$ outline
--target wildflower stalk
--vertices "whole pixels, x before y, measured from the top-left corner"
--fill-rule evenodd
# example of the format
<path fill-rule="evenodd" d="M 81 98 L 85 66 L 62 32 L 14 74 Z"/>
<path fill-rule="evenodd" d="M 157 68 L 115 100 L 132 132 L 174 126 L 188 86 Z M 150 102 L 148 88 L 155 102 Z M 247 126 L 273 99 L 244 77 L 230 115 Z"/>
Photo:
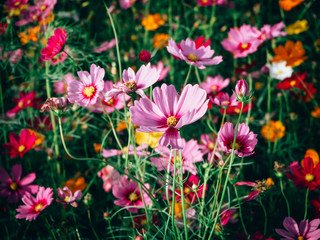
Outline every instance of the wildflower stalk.
<path fill-rule="evenodd" d="M 266 235 L 267 225 L 267 213 L 265 207 L 262 202 L 261 197 L 259 197 L 259 202 L 263 210 L 264 214 L 264 219 L 265 217 L 264 222 L 264 237 Z"/>
<path fill-rule="evenodd" d="M 306 191 L 305 204 L 305 209 L 304 216 L 304 220 L 306 220 L 308 207 L 308 201 L 309 189 L 308 187 Z"/>
<path fill-rule="evenodd" d="M 191 72 L 192 65 L 189 65 L 189 68 L 187 76 L 183 85 L 184 86 L 186 86 L 187 82 Z"/>
<path fill-rule="evenodd" d="M 121 81 L 122 78 L 122 72 L 121 61 L 119 47 L 117 34 L 114 24 L 112 17 L 108 8 L 105 2 L 106 1 L 103 1 L 111 24 L 114 35 L 116 42 L 116 48 L 118 63 L 119 73 L 119 77 Z"/>
<path fill-rule="evenodd" d="M 203 211 L 205 203 L 205 194 L 206 190 L 207 182 L 209 178 L 209 173 L 212 167 L 212 163 L 214 158 L 218 143 L 218 139 L 216 139 L 215 145 L 213 150 L 212 155 L 209 161 L 209 165 L 206 169 L 206 171 L 204 177 L 204 182 L 202 194 L 201 212 L 200 215 L 203 216 Z M 226 108 L 224 108 L 224 111 L 222 119 L 221 126 L 223 125 L 226 113 Z M 199 228 L 201 232 L 201 228 L 202 222 L 200 222 L 200 226 Z"/>
<path fill-rule="evenodd" d="M 4 104 L 3 98 L 2 83 L 2 79 L 0 74 L 0 96 L 1 108 L 1 112 L 3 121 L 5 121 L 5 117 Z M 5 127 L 1 128 L 3 129 L 4 143 L 7 143 L 7 136 L 6 129 Z"/>
<path fill-rule="evenodd" d="M 57 240 L 57 239 L 51 226 L 46 216 L 45 218 L 46 222 L 48 226 L 48 229 L 55 240 Z"/>
<path fill-rule="evenodd" d="M 290 213 L 290 206 L 287 198 L 284 192 L 283 185 L 282 176 L 280 179 L 280 187 L 282 195 L 285 200 L 287 206 L 288 216 L 289 218 L 291 214 Z"/>
<path fill-rule="evenodd" d="M 183 217 L 184 225 L 185 235 L 185 239 L 188 240 L 188 228 L 186 216 L 185 203 L 184 196 L 183 179 L 183 166 L 182 155 L 181 150 L 179 150 L 180 160 L 180 179 L 181 183 L 180 188 L 182 205 Z"/>
<path fill-rule="evenodd" d="M 239 197 L 238 196 L 237 188 L 234 186 L 234 190 L 236 195 L 239 207 L 239 214 L 241 223 L 246 236 L 247 238 L 248 234 L 246 227 L 244 223 L 242 212 L 242 209 Z"/>
<path fill-rule="evenodd" d="M 268 116 L 267 120 L 268 132 L 268 149 L 267 151 L 269 155 L 271 151 L 271 145 L 270 132 L 271 134 L 270 127 L 270 122 L 271 106 L 271 79 L 268 75 L 268 91 L 267 106 L 267 110 Z M 280 110 L 281 112 L 281 109 Z"/>
<path fill-rule="evenodd" d="M 226 177 L 223 189 L 220 203 L 218 208 L 213 226 L 210 234 L 209 239 L 211 239 L 213 233 L 218 220 L 222 204 L 225 194 L 231 169 L 235 156 L 234 152 L 235 148 L 236 139 L 238 131 L 238 128 L 242 114 L 244 103 L 243 105 L 242 103 L 241 108 L 237 122 L 235 129 L 235 133 L 232 147 L 231 158 L 229 165 L 228 171 Z M 252 86 L 252 78 L 251 80 L 251 85 L 250 90 Z M 249 111 L 248 114 L 249 116 Z"/>
<path fill-rule="evenodd" d="M 177 153 L 175 149 L 174 152 L 175 150 L 174 157 L 174 166 L 173 181 L 172 198 L 173 200 L 171 208 L 172 223 L 172 230 L 174 233 L 174 238 L 176 239 L 175 222 L 175 204 L 176 200 L 175 195 L 176 179 L 176 169 L 177 165 L 176 167 Z"/>
<path fill-rule="evenodd" d="M 199 85 L 201 85 L 201 81 L 202 82 L 200 78 L 198 69 L 199 68 L 195 67 L 195 71 L 196 77 L 198 81 Z"/>
<path fill-rule="evenodd" d="M 249 124 L 251 113 L 252 104 L 252 100 L 250 97 L 248 105 L 249 106 L 247 116 L 245 120 L 246 125 L 248 126 Z M 249 90 L 251 93 L 252 91 L 252 77 L 251 73 L 248 73 Z M 251 64 L 251 59 L 249 55 L 248 58 L 248 63 Z M 243 108 L 243 103 L 242 106 Z"/>

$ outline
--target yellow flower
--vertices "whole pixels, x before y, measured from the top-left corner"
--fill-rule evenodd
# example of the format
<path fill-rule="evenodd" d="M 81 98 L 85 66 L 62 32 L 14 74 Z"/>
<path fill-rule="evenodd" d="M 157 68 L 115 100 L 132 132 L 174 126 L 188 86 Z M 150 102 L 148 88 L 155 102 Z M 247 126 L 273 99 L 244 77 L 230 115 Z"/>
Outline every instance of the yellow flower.
<path fill-rule="evenodd" d="M 272 179 L 272 178 L 267 178 L 266 183 L 267 186 L 269 187 L 276 184 L 274 182 Z"/>
<path fill-rule="evenodd" d="M 153 47 L 155 48 L 162 49 L 162 48 L 167 46 L 168 44 L 169 34 L 159 33 L 157 34 L 153 37 Z"/>
<path fill-rule="evenodd" d="M 143 27 L 144 25 L 145 30 L 153 31 L 157 29 L 162 25 L 164 25 L 165 21 L 164 20 L 159 13 L 157 13 L 153 15 L 151 14 L 149 14 L 148 17 L 143 19 L 142 22 Z"/>
<path fill-rule="evenodd" d="M 36 138 L 35 143 L 32 147 L 33 148 L 42 144 L 42 143 L 45 139 L 45 136 L 31 129 L 29 129 L 27 130 L 31 133 L 29 134 L 35 134 Z"/>
<path fill-rule="evenodd" d="M 320 118 L 320 108 L 317 106 L 316 105 L 314 111 L 311 112 L 311 115 L 315 118 Z"/>
<path fill-rule="evenodd" d="M 136 143 L 140 145 L 144 144 L 143 143 L 148 145 L 152 148 L 156 148 L 158 146 L 158 142 L 160 138 L 163 134 L 163 132 L 146 133 L 142 132 L 136 132 Z"/>
<path fill-rule="evenodd" d="M 286 30 L 289 35 L 297 34 L 301 34 L 300 33 L 305 31 L 309 28 L 307 20 L 300 20 L 302 21 L 297 21 L 294 23 L 288 26 Z"/>
<path fill-rule="evenodd" d="M 299 41 L 298 40 L 295 44 L 293 41 L 287 41 L 284 46 L 280 45 L 277 47 L 273 49 L 276 55 L 272 60 L 272 62 L 278 62 L 285 61 L 287 62 L 286 66 L 290 66 L 292 67 L 297 66 L 304 62 L 305 59 L 307 59 L 307 57 L 303 55 L 305 55 L 305 51 L 301 42 Z"/>
<path fill-rule="evenodd" d="M 266 139 L 270 139 L 271 142 L 274 142 L 280 139 L 284 136 L 285 132 L 285 126 L 280 122 L 282 121 L 276 121 L 270 120 L 270 128 L 268 125 L 264 125 L 261 130 L 261 132 L 262 136 Z"/>

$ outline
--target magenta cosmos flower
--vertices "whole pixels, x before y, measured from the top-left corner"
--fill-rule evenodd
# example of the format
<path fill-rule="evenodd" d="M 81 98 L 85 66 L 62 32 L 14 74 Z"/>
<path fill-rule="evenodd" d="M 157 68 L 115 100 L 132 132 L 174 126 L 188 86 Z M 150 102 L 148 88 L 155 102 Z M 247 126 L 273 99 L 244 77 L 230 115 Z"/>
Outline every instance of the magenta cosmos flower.
<path fill-rule="evenodd" d="M 64 75 L 64 80 L 61 80 L 53 83 L 53 91 L 57 94 L 61 95 L 66 93 L 67 91 L 68 86 L 72 80 L 76 80 L 72 73 L 69 72 Z"/>
<path fill-rule="evenodd" d="M 248 54 L 256 52 L 258 47 L 262 42 L 263 41 L 258 38 L 261 34 L 261 32 L 256 28 L 245 24 L 240 27 L 240 29 L 236 28 L 232 28 L 228 33 L 228 39 L 224 39 L 221 43 L 224 49 L 232 53 L 234 58 L 240 58 L 248 56 Z"/>
<path fill-rule="evenodd" d="M 143 199 L 142 201 L 142 197 L 143 195 L 146 206 L 149 206 L 150 202 L 150 198 L 144 190 L 143 193 L 140 192 L 138 184 L 132 181 L 133 180 L 128 180 L 126 176 L 122 176 L 119 180 L 118 184 L 114 185 L 112 189 L 112 191 L 113 195 L 118 199 L 114 201 L 115 205 L 123 207 L 126 207 L 127 210 L 133 213 L 137 213 L 138 212 L 138 208 L 143 208 L 144 206 Z M 151 188 L 149 184 L 145 183 L 144 185 L 147 189 Z"/>
<path fill-rule="evenodd" d="M 182 140 L 184 143 L 184 147 L 181 152 L 182 158 L 183 159 L 180 159 L 180 155 L 178 151 L 177 150 L 177 155 L 176 162 L 177 168 L 179 168 L 182 160 L 182 170 L 184 174 L 187 171 L 196 176 L 197 172 L 196 165 L 195 167 L 194 163 L 203 161 L 203 155 L 200 150 L 197 141 L 192 139 L 191 140 L 187 142 L 183 139 Z M 164 170 L 168 170 L 168 164 L 170 164 L 170 172 L 173 173 L 174 171 L 174 152 L 169 149 L 169 148 L 161 146 L 159 146 L 154 150 L 159 153 L 161 157 L 157 158 L 155 157 L 151 157 L 150 159 L 153 164 L 157 166 L 157 170 L 159 171 Z"/>
<path fill-rule="evenodd" d="M 179 134 L 178 129 L 185 125 L 191 124 L 201 118 L 205 113 L 208 107 L 208 100 L 206 100 L 207 95 L 206 92 L 197 85 L 193 86 L 189 84 L 184 88 L 180 96 L 173 85 L 168 86 L 164 83 L 161 88 L 157 87 L 153 90 L 153 94 L 154 102 L 149 100 L 148 98 L 142 98 L 138 101 L 134 101 L 134 106 L 130 107 L 131 118 L 132 122 L 141 127 L 136 131 L 141 132 L 165 132 L 159 140 L 159 145 L 164 146 L 170 145 L 174 149 L 182 149 L 185 143 Z"/>
<path fill-rule="evenodd" d="M 216 75 L 218 76 L 212 77 L 208 76 L 205 82 L 201 83 L 202 88 L 206 90 L 207 94 L 215 94 L 223 89 L 228 86 L 230 82 L 229 78 L 225 79 L 220 75 Z"/>
<path fill-rule="evenodd" d="M 108 165 L 103 168 L 97 173 L 98 177 L 99 177 L 102 179 L 103 183 L 103 188 L 105 192 L 109 192 L 112 188 L 118 182 L 120 175 L 111 165 Z"/>
<path fill-rule="evenodd" d="M 69 205 L 70 205 L 73 207 L 77 207 L 78 205 L 76 202 L 76 201 L 81 199 L 82 195 L 82 192 L 79 190 L 78 190 L 74 193 L 72 193 L 70 189 L 66 186 L 62 189 L 58 188 L 58 195 L 60 199 L 56 199 L 56 201 L 64 205 L 64 209 L 65 208 Z"/>
<path fill-rule="evenodd" d="M 257 144 L 257 135 L 250 131 L 249 127 L 244 123 L 239 124 L 236 140 L 234 154 L 238 156 L 238 157 L 242 157 L 252 155 L 254 152 L 255 145 Z M 235 129 L 233 129 L 233 124 L 229 122 L 227 122 L 221 128 L 218 133 L 218 139 L 220 146 L 224 152 L 229 153 L 233 152 L 232 151 L 233 144 L 235 133 Z"/>
<path fill-rule="evenodd" d="M 205 39 L 203 36 L 198 38 L 194 41 L 188 38 L 185 40 L 183 40 L 177 45 L 174 40 L 170 39 L 168 43 L 167 50 L 172 55 L 177 59 L 186 61 L 189 64 L 197 67 L 200 69 L 206 69 L 205 65 L 216 65 L 223 61 L 221 56 L 217 56 L 213 58 L 212 57 L 214 54 L 214 50 L 210 46 L 211 41 L 209 40 L 204 43 Z"/>
<path fill-rule="evenodd" d="M 20 205 L 16 210 L 20 213 L 16 215 L 16 219 L 21 219 L 25 218 L 27 220 L 31 221 L 36 219 L 40 213 L 42 211 L 50 205 L 53 199 L 52 197 L 53 193 L 53 189 L 49 188 L 39 187 L 39 192 L 38 192 L 36 197 L 34 197 L 30 194 L 27 194 L 22 197 L 22 200 L 25 205 Z"/>
<path fill-rule="evenodd" d="M 8 153 L 11 159 L 17 156 L 19 156 L 21 159 L 25 153 L 31 150 L 33 146 L 35 143 L 36 138 L 35 133 L 31 134 L 28 129 L 23 129 L 20 134 L 20 136 L 19 136 L 15 133 L 10 133 L 9 138 L 9 142 L 5 144 L 3 144 L 4 148 L 9 151 Z"/>
<path fill-rule="evenodd" d="M 16 202 L 21 198 L 27 193 L 35 194 L 38 190 L 38 185 L 28 185 L 31 183 L 36 179 L 36 175 L 35 173 L 31 173 L 21 179 L 22 168 L 20 164 L 17 164 L 12 167 L 11 171 L 12 179 L 10 177 L 6 171 L 2 168 L 0 168 L 0 196 L 4 197 L 8 197 L 8 201 L 9 203 L 14 202 Z"/>
<path fill-rule="evenodd" d="M 72 80 L 68 86 L 68 98 L 69 102 L 78 104 L 81 106 L 85 107 L 91 104 L 96 104 L 100 92 L 104 89 L 104 83 L 103 79 L 106 71 L 102 68 L 93 64 L 92 64 L 90 68 L 90 73 L 86 71 L 78 71 L 77 73 L 80 79 L 81 80 Z"/>
<path fill-rule="evenodd" d="M 49 38 L 47 42 L 47 47 L 41 50 L 41 60 L 46 61 L 51 59 L 59 53 L 62 49 L 66 41 L 67 37 L 67 35 L 65 29 L 62 29 L 58 28 L 54 31 L 54 35 Z"/>
<path fill-rule="evenodd" d="M 214 97 L 213 101 L 212 101 L 215 105 L 227 107 L 237 106 L 239 102 L 238 103 L 237 98 L 234 92 L 230 97 L 228 93 L 222 92 L 220 93 Z"/>
<path fill-rule="evenodd" d="M 217 140 L 217 138 L 216 138 L 211 135 L 211 136 L 208 134 L 202 134 L 200 137 L 200 149 L 203 155 L 207 154 L 208 152 L 207 160 L 212 163 L 215 164 L 217 163 L 220 158 L 221 160 L 221 155 L 219 152 L 218 145 L 215 151 L 215 155 L 214 155 L 213 159 L 211 159 L 214 151 L 215 143 Z"/>
<path fill-rule="evenodd" d="M 281 31 L 285 26 L 283 22 L 281 22 L 272 26 L 268 24 L 265 24 L 261 29 L 261 34 L 259 37 L 259 39 L 263 40 L 263 41 L 272 39 L 279 36 L 286 36 L 287 34 L 287 32 L 283 31 Z"/>
<path fill-rule="evenodd" d="M 129 96 L 125 94 L 124 96 L 121 94 L 111 98 L 108 102 L 104 101 L 102 101 L 102 106 L 99 100 L 94 105 L 90 104 L 86 107 L 90 110 L 94 112 L 99 112 L 101 113 L 105 111 L 108 113 L 111 113 L 115 111 L 115 109 L 119 109 L 117 110 L 123 109 L 125 104 L 130 100 L 130 96 Z M 113 85 L 114 86 L 112 81 L 105 81 L 104 83 L 104 87 L 101 93 L 100 94 L 101 99 L 104 99 L 103 93 L 105 93 L 113 89 Z M 117 83 L 116 86 L 119 86 L 120 84 L 121 83 Z"/>
<path fill-rule="evenodd" d="M 28 0 L 7 0 L 5 3 L 5 5 L 9 10 L 14 9 L 18 9 L 27 4 L 28 2 Z"/>
<path fill-rule="evenodd" d="M 160 76 L 160 72 L 156 69 L 152 68 L 150 63 L 146 64 L 148 65 L 142 65 L 136 74 L 135 73 L 133 69 L 129 67 L 128 70 L 124 70 L 122 75 L 123 79 L 122 78 L 122 83 L 117 86 L 113 89 L 104 94 L 106 103 L 112 99 L 112 98 L 117 96 L 121 93 L 125 93 L 129 94 L 133 92 L 135 92 L 141 96 L 141 97 L 145 97 L 145 95 L 143 89 L 145 89 L 157 82 Z"/>
<path fill-rule="evenodd" d="M 283 226 L 284 226 L 286 230 L 280 229 L 275 229 L 276 232 L 284 238 L 281 238 L 281 240 L 318 240 L 320 236 L 320 229 L 318 229 L 320 223 L 320 219 L 315 219 L 310 222 L 308 221 L 310 220 L 302 220 L 299 225 L 298 227 L 298 225 L 294 219 L 290 217 L 286 217 L 283 222 Z"/>

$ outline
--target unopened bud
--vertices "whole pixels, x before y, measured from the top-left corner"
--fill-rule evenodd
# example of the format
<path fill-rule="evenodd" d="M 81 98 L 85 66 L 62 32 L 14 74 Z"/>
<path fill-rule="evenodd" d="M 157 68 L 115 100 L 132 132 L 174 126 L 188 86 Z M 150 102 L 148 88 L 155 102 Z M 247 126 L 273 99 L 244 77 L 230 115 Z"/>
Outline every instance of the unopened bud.
<path fill-rule="evenodd" d="M 241 79 L 242 80 L 238 80 L 236 86 L 235 85 L 235 90 L 237 98 L 241 100 L 242 99 L 245 97 L 249 97 L 250 95 L 248 83 L 245 80 Z"/>
<path fill-rule="evenodd" d="M 64 110 L 69 102 L 68 103 L 68 99 L 65 97 L 58 98 L 52 97 L 54 98 L 48 98 L 43 105 L 40 110 L 40 112 L 44 112 L 44 111 L 52 109 L 54 111 L 60 110 Z"/>
<path fill-rule="evenodd" d="M 141 62 L 148 63 L 150 61 L 151 57 L 151 56 L 150 52 L 146 51 L 147 50 L 142 50 L 139 54 L 139 59 Z"/>

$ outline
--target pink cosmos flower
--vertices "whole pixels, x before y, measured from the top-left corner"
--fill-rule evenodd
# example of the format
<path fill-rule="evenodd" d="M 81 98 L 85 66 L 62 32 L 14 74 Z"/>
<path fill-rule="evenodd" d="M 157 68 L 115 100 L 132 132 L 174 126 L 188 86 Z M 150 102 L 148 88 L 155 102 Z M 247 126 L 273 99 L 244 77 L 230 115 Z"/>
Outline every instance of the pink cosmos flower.
<path fill-rule="evenodd" d="M 308 221 L 310 220 L 302 220 L 299 225 L 298 227 L 298 225 L 294 219 L 290 217 L 286 217 L 283 222 L 283 226 L 285 227 L 286 231 L 282 229 L 275 229 L 276 232 L 284 238 L 280 238 L 283 240 L 294 240 L 298 239 L 309 240 L 318 240 L 320 235 L 320 229 L 318 229 L 320 223 L 320 219 L 315 219 L 310 222 Z"/>
<path fill-rule="evenodd" d="M 171 68 L 170 66 L 164 67 L 164 65 L 162 61 L 159 61 L 156 66 L 154 65 L 152 65 L 152 68 L 156 69 L 159 73 L 160 71 L 160 76 L 158 80 L 159 81 L 163 80 L 165 77 L 166 79 L 166 77 L 168 73 Z"/>
<path fill-rule="evenodd" d="M 267 40 L 269 40 L 279 36 L 286 36 L 287 34 L 287 32 L 285 31 L 281 31 L 285 26 L 283 22 L 281 22 L 272 26 L 268 24 L 265 24 L 261 29 L 261 34 L 258 38 L 264 41 Z"/>
<path fill-rule="evenodd" d="M 102 179 L 103 183 L 103 189 L 106 191 L 104 192 L 109 192 L 112 188 L 118 182 L 120 175 L 111 165 L 107 165 L 107 166 L 103 168 L 99 171 L 97 175 Z"/>
<path fill-rule="evenodd" d="M 115 149 L 108 149 L 110 150 L 103 149 L 102 156 L 106 158 L 113 157 L 111 156 L 123 155 L 123 153 L 121 150 Z M 143 144 L 141 145 L 136 147 L 136 153 L 138 157 L 144 157 L 150 154 L 151 153 L 144 150 L 148 148 L 148 146 L 147 144 Z M 134 149 L 132 145 L 130 143 L 129 148 L 129 155 L 134 155 Z M 127 150 L 128 151 L 127 147 L 124 147 L 123 150 L 126 155 Z"/>
<path fill-rule="evenodd" d="M 204 42 L 205 38 L 203 36 L 198 38 L 194 41 L 188 38 L 185 40 L 183 40 L 177 45 L 174 40 L 170 39 L 168 43 L 167 50 L 172 55 L 177 59 L 186 61 L 189 64 L 197 67 L 200 69 L 206 69 L 205 65 L 216 65 L 223 61 L 221 56 L 217 56 L 213 58 L 212 57 L 214 54 L 214 50 L 210 46 L 211 40 Z"/>
<path fill-rule="evenodd" d="M 55 6 L 57 2 L 57 0 L 34 0 L 34 2 L 37 8 L 40 9 L 41 13 L 39 17 L 40 19 L 38 20 L 44 20 L 45 17 L 51 13 Z"/>
<path fill-rule="evenodd" d="M 9 138 L 9 142 L 5 144 L 3 144 L 4 148 L 9 151 L 8 153 L 11 159 L 17 156 L 19 156 L 21 159 L 25 153 L 31 150 L 31 149 L 35 143 L 35 141 L 36 137 L 34 133 L 32 135 L 27 129 L 23 129 L 20 134 L 20 138 L 16 133 L 10 133 Z"/>
<path fill-rule="evenodd" d="M 141 127 L 136 131 L 145 132 L 165 132 L 159 140 L 159 145 L 164 146 L 170 145 L 174 149 L 183 149 L 185 142 L 181 137 L 178 131 L 178 129 L 185 125 L 191 124 L 201 118 L 205 113 L 208 107 L 208 100 L 206 100 L 207 95 L 206 92 L 197 85 L 193 86 L 189 84 L 185 86 L 180 96 L 173 85 L 168 86 L 164 83 L 160 88 L 158 87 L 154 88 L 153 93 L 154 103 L 147 98 L 142 98 L 138 101 L 134 101 L 134 106 L 130 107 L 131 118 L 132 122 Z"/>
<path fill-rule="evenodd" d="M 215 145 L 215 141 L 218 139 L 212 137 L 208 134 L 202 134 L 200 138 L 200 144 L 199 146 L 203 155 L 208 154 L 207 158 L 208 162 L 212 161 L 213 164 L 217 163 L 218 160 L 221 159 L 221 154 L 219 152 L 218 145 L 215 151 L 215 155 L 213 159 L 211 160 L 214 149 Z"/>
<path fill-rule="evenodd" d="M 11 171 L 12 179 L 11 179 L 6 171 L 2 168 L 0 168 L 0 196 L 4 197 L 8 197 L 8 201 L 9 203 L 16 202 L 21 198 L 27 193 L 35 194 L 38 190 L 38 185 L 29 185 L 36 179 L 36 175 L 35 173 L 31 173 L 24 177 L 25 178 L 20 179 L 21 177 L 22 169 L 21 164 L 17 164 L 12 167 Z"/>
<path fill-rule="evenodd" d="M 42 99 L 40 98 L 36 98 L 36 92 L 34 91 L 29 92 L 31 93 L 27 93 L 21 92 L 19 94 L 20 98 L 15 98 L 11 99 L 17 104 L 14 108 L 10 110 L 6 113 L 7 117 L 15 117 L 16 113 L 20 112 L 23 109 L 30 107 L 38 108 L 42 106 L 37 103 L 38 102 Z"/>
<path fill-rule="evenodd" d="M 58 81 L 53 83 L 53 91 L 57 94 L 61 95 L 66 93 L 67 91 L 68 86 L 71 82 L 72 80 L 76 80 L 72 73 L 68 72 L 64 77 L 64 80 Z"/>
<path fill-rule="evenodd" d="M 70 50 L 68 46 L 65 46 L 65 50 L 64 51 L 66 52 L 61 52 L 52 58 L 50 64 L 54 66 L 59 64 L 60 63 L 64 62 L 67 58 L 68 57 L 67 52 L 69 55 L 69 50 Z"/>
<path fill-rule="evenodd" d="M 73 207 L 77 207 L 78 205 L 76 202 L 76 201 L 81 199 L 82 195 L 82 192 L 79 190 L 78 190 L 74 193 L 72 193 L 70 189 L 66 186 L 62 189 L 58 188 L 58 195 L 60 198 L 61 199 L 56 199 L 56 201 L 64 205 L 64 209 L 65 208 L 69 205 L 70 205 Z"/>
<path fill-rule="evenodd" d="M 6 57 L 4 57 L 4 59 L 9 58 L 9 60 L 10 64 L 15 65 L 19 62 L 23 55 L 23 50 L 19 48 L 14 51 L 10 51 L 6 53 Z"/>
<path fill-rule="evenodd" d="M 113 39 L 109 42 L 108 41 L 101 43 L 102 44 L 98 47 L 95 47 L 93 50 L 94 52 L 99 53 L 106 51 L 115 46 L 116 46 L 116 41 L 117 40 Z"/>
<path fill-rule="evenodd" d="M 239 102 L 238 103 L 237 98 L 234 92 L 231 96 L 231 98 L 228 93 L 222 92 L 221 93 L 215 96 L 212 102 L 216 105 L 221 106 L 228 107 L 237 106 Z M 211 97 L 210 99 L 212 99 Z"/>
<path fill-rule="evenodd" d="M 70 104 L 70 103 L 67 98 L 68 97 L 62 97 L 58 98 L 52 97 L 54 98 L 48 98 L 43 105 L 40 110 L 41 113 L 45 111 L 51 112 L 49 111 L 51 110 L 55 111 L 59 110 L 63 110 L 62 111 L 66 110 L 68 104 Z"/>
<path fill-rule="evenodd" d="M 126 9 L 127 9 L 133 6 L 133 4 L 137 1 L 135 0 L 119 0 L 120 6 L 121 8 Z"/>
<path fill-rule="evenodd" d="M 21 205 L 16 209 L 19 213 L 16 216 L 17 219 L 21 219 L 25 218 L 27 220 L 31 221 L 36 219 L 40 213 L 42 211 L 50 205 L 53 199 L 52 197 L 53 193 L 53 189 L 49 188 L 39 187 L 39 192 L 38 192 L 36 197 L 34 197 L 30 194 L 27 194 L 22 197 L 22 200 L 25 205 Z"/>
<path fill-rule="evenodd" d="M 177 151 L 177 159 L 176 157 L 177 163 L 177 168 L 180 167 L 181 162 L 182 160 L 182 170 L 184 174 L 187 171 L 195 175 L 197 174 L 197 170 L 195 165 L 194 164 L 194 163 L 203 161 L 203 155 L 200 150 L 197 141 L 192 139 L 191 140 L 187 142 L 183 139 L 182 139 L 184 146 L 184 147 L 181 152 L 182 158 L 181 160 L 180 158 L 179 151 Z M 161 157 L 157 158 L 155 157 L 151 157 L 150 159 L 152 163 L 156 166 L 158 171 L 167 170 L 169 162 L 170 164 L 170 172 L 173 173 L 174 171 L 174 152 L 169 149 L 169 148 L 161 146 L 159 146 L 154 150 L 159 153 Z"/>
<path fill-rule="evenodd" d="M 65 29 L 62 29 L 58 28 L 54 31 L 54 35 L 49 38 L 47 42 L 47 47 L 41 50 L 41 59 L 42 61 L 46 61 L 51 59 L 58 54 L 62 50 L 67 38 L 67 35 Z"/>
<path fill-rule="evenodd" d="M 122 94 L 118 94 L 120 95 L 111 98 L 108 102 L 104 101 L 102 101 L 102 106 L 99 100 L 94 105 L 90 104 L 86 107 L 90 110 L 94 112 L 100 112 L 100 113 L 104 112 L 104 110 L 108 112 L 106 113 L 111 113 L 115 111 L 115 109 L 123 109 L 126 102 L 128 102 L 130 100 L 130 96 L 124 94 L 124 97 Z M 114 86 L 112 81 L 105 81 L 104 84 L 104 88 L 100 94 L 101 99 L 104 99 L 103 93 L 105 93 L 113 89 L 113 85 Z M 120 83 L 118 83 L 117 82 L 116 87 L 120 85 Z"/>
<path fill-rule="evenodd" d="M 207 76 L 206 81 L 201 83 L 201 87 L 206 90 L 207 94 L 215 94 L 223 89 L 228 86 L 230 82 L 229 78 L 225 79 L 220 75 L 218 75 L 214 77 Z"/>
<path fill-rule="evenodd" d="M 261 44 L 262 40 L 259 40 L 259 35 L 260 37 L 261 33 L 257 28 L 245 24 L 240 27 L 240 29 L 234 28 L 230 29 L 228 33 L 228 39 L 224 39 L 221 43 L 224 49 L 232 53 L 234 58 L 239 58 L 246 57 L 248 54 L 256 52 L 259 45 Z"/>
<path fill-rule="evenodd" d="M 227 0 L 197 0 L 198 5 L 203 6 L 213 6 L 215 4 L 219 5 L 223 5 L 227 3 Z"/>
<path fill-rule="evenodd" d="M 38 18 L 41 17 L 41 10 L 36 6 L 28 6 L 27 9 L 24 9 L 20 11 L 20 20 L 15 22 L 15 25 L 18 26 L 23 26 L 29 23 L 35 22 L 40 20 L 42 20 Z"/>
<path fill-rule="evenodd" d="M 106 103 L 112 99 L 112 98 L 117 96 L 121 93 L 123 92 L 128 94 L 134 92 L 135 92 L 141 96 L 141 97 L 145 97 L 145 95 L 143 89 L 145 89 L 157 82 L 160 76 L 160 72 L 153 68 L 152 68 L 150 63 L 146 64 L 148 65 L 142 65 L 136 74 L 135 73 L 133 69 L 129 67 L 128 70 L 124 70 L 122 75 L 123 79 L 122 80 L 122 84 L 120 84 L 113 89 L 104 94 Z"/>
<path fill-rule="evenodd" d="M 7 0 L 5 3 L 5 5 L 9 10 L 14 9 L 18 9 L 27 4 L 28 2 L 28 0 Z"/>
<path fill-rule="evenodd" d="M 126 207 L 127 210 L 133 213 L 137 213 L 139 208 L 143 208 L 144 206 L 143 199 L 142 201 L 142 197 L 143 195 L 146 206 L 149 206 L 151 200 L 147 193 L 144 191 L 141 193 L 139 189 L 138 184 L 131 180 L 132 179 L 128 180 L 126 176 L 121 176 L 118 182 L 118 184 L 113 185 L 112 191 L 113 195 L 118 199 L 114 201 L 115 206 L 116 205 L 122 207 Z M 147 189 L 151 188 L 149 184 L 145 183 L 144 185 Z"/>
<path fill-rule="evenodd" d="M 235 145 L 234 154 L 238 156 L 238 157 L 242 157 L 252 155 L 254 152 L 255 145 L 257 144 L 257 135 L 250 131 L 249 127 L 244 123 L 240 123 L 242 124 L 239 124 L 237 136 Z M 233 152 L 232 151 L 233 142 L 235 133 L 235 129 L 233 129 L 233 124 L 229 122 L 226 122 L 221 128 L 218 133 L 218 139 L 220 146 L 224 152 L 229 153 Z"/>
<path fill-rule="evenodd" d="M 90 104 L 95 104 L 99 96 L 99 93 L 104 89 L 104 83 L 103 79 L 105 74 L 105 70 L 94 64 L 92 64 L 90 68 L 90 73 L 86 71 L 78 71 L 77 73 L 80 79 L 79 81 L 73 79 L 68 86 L 68 100 L 72 103 L 76 103 L 84 107 L 88 106 Z"/>

